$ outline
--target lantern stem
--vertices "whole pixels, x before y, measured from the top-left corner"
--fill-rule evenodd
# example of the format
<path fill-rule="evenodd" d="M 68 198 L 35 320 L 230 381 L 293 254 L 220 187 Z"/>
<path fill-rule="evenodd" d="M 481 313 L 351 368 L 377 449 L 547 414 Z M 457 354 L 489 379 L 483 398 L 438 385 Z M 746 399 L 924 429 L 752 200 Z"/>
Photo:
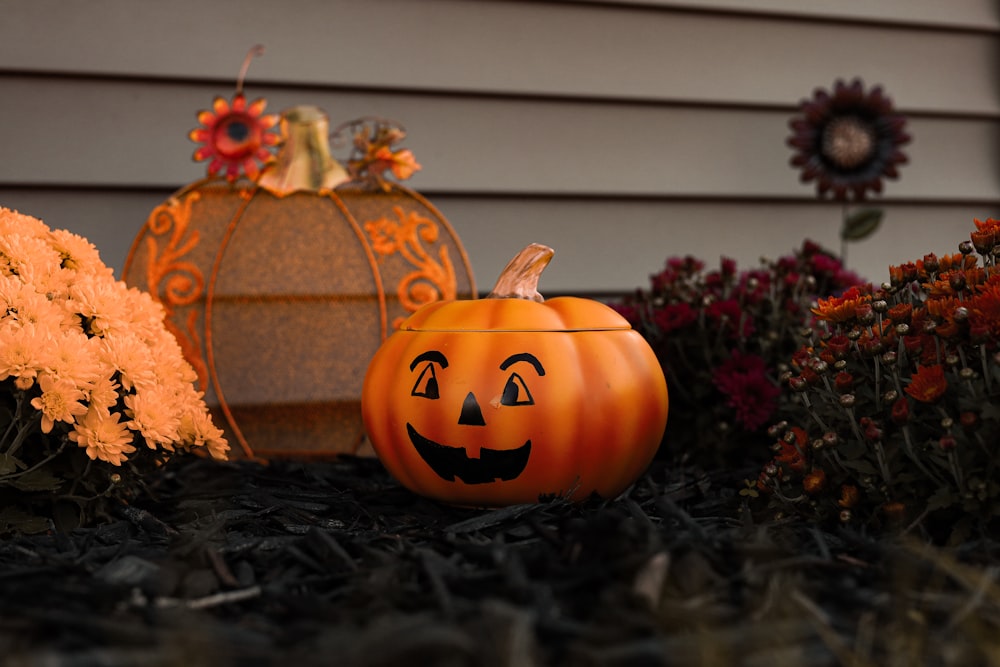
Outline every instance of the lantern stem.
<path fill-rule="evenodd" d="M 254 57 L 262 56 L 264 52 L 264 46 L 259 44 L 252 47 L 248 52 L 243 62 L 237 79 L 236 90 L 237 94 L 242 94 L 244 80 L 251 62 Z"/>
<path fill-rule="evenodd" d="M 554 255 L 554 250 L 544 245 L 532 243 L 518 253 L 507 265 L 501 273 L 493 289 L 485 298 L 517 298 L 543 302 L 544 298 L 537 290 L 538 281 L 543 271 Z"/>
<path fill-rule="evenodd" d="M 263 173 L 258 181 L 261 186 L 280 196 L 297 191 L 315 191 L 333 188 L 349 179 L 347 172 L 330 154 L 329 138 L 329 119 L 322 110 L 315 106 L 301 105 L 283 111 L 281 123 L 284 143 L 277 156 L 276 162 Z"/>

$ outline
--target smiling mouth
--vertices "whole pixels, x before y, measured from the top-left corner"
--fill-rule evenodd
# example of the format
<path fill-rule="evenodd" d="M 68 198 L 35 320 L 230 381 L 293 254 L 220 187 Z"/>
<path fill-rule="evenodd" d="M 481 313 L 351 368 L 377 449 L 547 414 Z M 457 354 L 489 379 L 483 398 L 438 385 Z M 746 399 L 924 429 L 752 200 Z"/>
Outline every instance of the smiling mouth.
<path fill-rule="evenodd" d="M 524 445 L 512 450 L 501 450 L 482 448 L 478 459 L 468 457 L 464 448 L 441 445 L 419 434 L 411 424 L 407 423 L 407 431 L 410 439 L 418 453 L 437 475 L 448 481 L 453 481 L 457 478 L 467 484 L 479 484 L 493 482 L 499 480 L 508 481 L 517 478 L 523 471 L 527 464 L 531 448 L 531 440 L 526 441 Z"/>

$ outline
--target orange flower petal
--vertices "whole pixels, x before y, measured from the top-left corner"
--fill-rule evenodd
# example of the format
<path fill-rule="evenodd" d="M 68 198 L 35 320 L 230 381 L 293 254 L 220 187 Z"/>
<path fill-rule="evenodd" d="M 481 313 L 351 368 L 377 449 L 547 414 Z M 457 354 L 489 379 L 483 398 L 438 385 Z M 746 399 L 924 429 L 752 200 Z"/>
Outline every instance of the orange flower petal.
<path fill-rule="evenodd" d="M 220 96 L 214 98 L 212 107 L 215 114 L 218 116 L 224 115 L 230 112 L 230 106 L 228 101 L 224 98 Z"/>

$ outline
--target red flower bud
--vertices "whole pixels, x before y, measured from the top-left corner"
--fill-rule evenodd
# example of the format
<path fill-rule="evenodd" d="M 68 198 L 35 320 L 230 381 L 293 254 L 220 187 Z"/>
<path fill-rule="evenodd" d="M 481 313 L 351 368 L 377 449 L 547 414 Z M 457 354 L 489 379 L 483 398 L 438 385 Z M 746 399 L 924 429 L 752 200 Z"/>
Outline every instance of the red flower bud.
<path fill-rule="evenodd" d="M 891 418 L 894 423 L 898 425 L 902 425 L 908 422 L 910 413 L 909 403 L 905 397 L 900 397 L 893 405 L 891 409 Z"/>
<path fill-rule="evenodd" d="M 892 306 L 888 311 L 888 316 L 892 322 L 897 324 L 902 323 L 909 323 L 912 315 L 912 305 L 908 303 L 902 303 Z"/>
<path fill-rule="evenodd" d="M 981 255 L 985 255 L 991 251 L 997 242 L 995 229 L 991 228 L 978 230 L 971 232 L 971 241 L 976 249 Z"/>
<path fill-rule="evenodd" d="M 937 257 L 933 252 L 928 254 L 924 255 L 922 262 L 918 262 L 918 266 L 921 266 L 923 270 L 929 273 L 933 273 L 937 271 L 939 267 L 939 261 Z"/>
<path fill-rule="evenodd" d="M 963 411 L 960 415 L 959 420 L 963 428 L 970 429 L 975 428 L 979 422 L 979 416 L 976 412 L 969 410 L 971 411 Z"/>
<path fill-rule="evenodd" d="M 826 345 L 836 359 L 842 359 L 846 357 L 850 349 L 851 341 L 845 336 L 841 334 L 837 334 L 826 341 Z"/>
<path fill-rule="evenodd" d="M 800 392 L 805 391 L 808 387 L 808 381 L 804 377 L 800 375 L 801 376 L 793 376 L 789 378 L 788 382 L 789 386 L 793 391 Z"/>
<path fill-rule="evenodd" d="M 939 446 L 942 451 L 950 451 L 954 450 L 957 446 L 957 441 L 953 436 L 949 434 L 944 434 L 939 440 Z"/>
<path fill-rule="evenodd" d="M 813 369 L 812 365 L 803 366 L 801 373 L 801 378 L 809 385 L 813 386 L 817 384 L 821 381 L 820 375 Z"/>
<path fill-rule="evenodd" d="M 873 357 L 883 352 L 884 346 L 880 338 L 864 335 L 858 342 L 859 349 L 864 356 Z"/>
<path fill-rule="evenodd" d="M 882 430 L 879 426 L 878 423 L 867 417 L 863 417 L 860 421 L 861 428 L 866 439 L 873 442 L 880 441 L 882 436 Z"/>
<path fill-rule="evenodd" d="M 834 383 L 836 391 L 842 394 L 845 394 L 851 391 L 853 387 L 854 379 L 852 375 L 845 371 L 841 371 L 835 376 Z"/>
<path fill-rule="evenodd" d="M 920 335 L 909 335 L 902 337 L 904 347 L 909 354 L 913 356 L 919 356 L 922 351 L 924 346 L 923 337 Z"/>
<path fill-rule="evenodd" d="M 988 324 L 983 323 L 978 323 L 971 324 L 969 328 L 969 334 L 971 342 L 975 344 L 981 344 L 987 342 L 990 336 L 990 328 Z"/>

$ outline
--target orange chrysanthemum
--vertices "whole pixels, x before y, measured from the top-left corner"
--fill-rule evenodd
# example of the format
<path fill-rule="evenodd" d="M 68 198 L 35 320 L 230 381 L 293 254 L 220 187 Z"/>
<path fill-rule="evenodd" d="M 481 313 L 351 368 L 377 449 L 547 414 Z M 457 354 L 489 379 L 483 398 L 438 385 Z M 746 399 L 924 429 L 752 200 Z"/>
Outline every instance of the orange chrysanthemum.
<path fill-rule="evenodd" d="M 1000 336 L 1000 284 L 996 281 L 991 279 L 977 294 L 965 303 L 967 309 L 970 332 L 974 337 L 989 335 Z"/>
<path fill-rule="evenodd" d="M 955 312 L 959 307 L 964 305 L 964 302 L 953 296 L 942 296 L 942 297 L 931 299 L 926 302 L 926 309 L 928 314 L 933 317 L 937 324 L 934 332 L 941 337 L 948 338 L 955 336 L 959 330 L 959 326 L 955 320 Z"/>
<path fill-rule="evenodd" d="M 838 323 L 847 322 L 857 318 L 857 307 L 870 303 L 872 298 L 870 294 L 863 295 L 857 287 L 853 287 L 838 297 L 822 298 L 818 299 L 816 307 L 811 309 L 812 313 L 822 320 Z"/>
<path fill-rule="evenodd" d="M 978 231 L 995 231 L 1000 233 L 1000 221 L 992 218 L 988 218 L 984 221 L 980 221 L 979 219 L 974 219 L 974 223 Z"/>
<path fill-rule="evenodd" d="M 934 403 L 943 396 L 947 388 L 947 382 L 945 378 L 944 369 L 939 363 L 929 366 L 919 366 L 917 372 L 913 374 L 909 385 L 905 388 L 905 392 L 916 400 L 925 403 Z"/>
<path fill-rule="evenodd" d="M 188 138 L 202 145 L 194 151 L 193 160 L 198 161 L 209 159 L 208 174 L 214 177 L 224 171 L 227 181 L 234 182 L 242 172 L 254 181 L 260 173 L 260 166 L 274 158 L 269 148 L 281 142 L 279 134 L 273 130 L 280 120 L 277 114 L 263 115 L 267 102 L 262 98 L 248 104 L 243 93 L 235 93 L 231 104 L 221 97 L 215 97 L 212 109 L 199 112 L 197 117 L 202 126 L 191 131 Z"/>
<path fill-rule="evenodd" d="M 944 255 L 938 258 L 939 272 L 942 273 L 955 270 L 966 271 L 973 269 L 978 265 L 978 259 L 973 255 L 966 255 L 959 253 Z"/>

